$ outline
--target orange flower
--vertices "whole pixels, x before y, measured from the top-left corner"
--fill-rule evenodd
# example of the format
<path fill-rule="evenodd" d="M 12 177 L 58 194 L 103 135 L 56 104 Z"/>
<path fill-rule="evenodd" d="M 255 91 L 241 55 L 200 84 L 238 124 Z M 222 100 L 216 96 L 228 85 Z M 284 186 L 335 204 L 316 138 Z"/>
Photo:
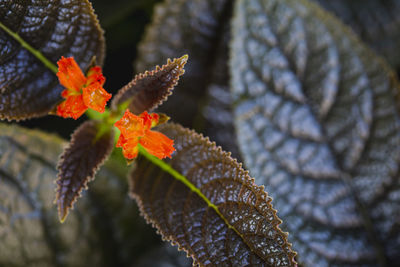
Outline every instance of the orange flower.
<path fill-rule="evenodd" d="M 115 125 L 121 132 L 121 133 L 116 146 L 122 148 L 124 156 L 128 159 L 134 159 L 138 153 L 138 144 L 142 145 L 149 153 L 161 159 L 167 157 L 171 157 L 171 155 L 175 150 L 173 146 L 173 141 L 163 134 L 162 133 L 150 130 L 150 129 L 158 124 L 159 120 L 159 115 L 154 113 L 149 115 L 146 111 L 138 116 L 134 115 L 128 110 L 126 110 L 125 114 L 120 120 L 115 123 Z"/>
<path fill-rule="evenodd" d="M 104 76 L 102 75 L 101 68 L 97 66 L 90 68 L 86 78 L 73 57 L 66 58 L 62 57 L 57 63 L 59 68 L 57 73 L 60 83 L 66 88 L 61 94 L 66 100 L 57 106 L 57 115 L 67 118 L 71 117 L 75 119 L 79 118 L 89 107 L 99 112 L 104 113 L 106 102 L 111 98 L 111 94 L 107 93 L 103 87 L 105 80 Z"/>

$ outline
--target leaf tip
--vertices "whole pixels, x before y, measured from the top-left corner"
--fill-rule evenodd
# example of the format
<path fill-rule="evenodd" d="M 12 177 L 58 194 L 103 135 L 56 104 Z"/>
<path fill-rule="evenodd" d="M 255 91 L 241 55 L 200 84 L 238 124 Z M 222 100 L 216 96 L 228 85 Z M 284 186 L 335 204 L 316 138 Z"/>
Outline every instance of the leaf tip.
<path fill-rule="evenodd" d="M 68 206 L 64 205 L 63 201 L 59 199 L 57 199 L 58 212 L 58 216 L 60 223 L 64 223 L 69 212 L 68 210 Z"/>
<path fill-rule="evenodd" d="M 59 219 L 60 223 L 64 223 L 65 220 L 67 216 L 67 214 L 66 214 L 62 217 L 59 216 Z"/>
<path fill-rule="evenodd" d="M 136 160 L 134 159 L 130 159 L 126 158 L 126 162 L 127 166 L 129 166 Z"/>
<path fill-rule="evenodd" d="M 172 91 L 177 84 L 179 79 L 185 72 L 184 67 L 188 60 L 189 56 L 186 54 L 178 58 L 174 58 L 172 61 L 169 57 L 167 63 L 161 66 L 161 67 L 157 65 L 154 70 L 145 72 L 135 75 L 134 79 L 122 88 L 119 91 L 112 101 L 112 110 L 124 110 L 123 105 L 127 104 L 130 111 L 134 114 L 138 115 L 145 111 L 151 111 L 164 102 L 172 92 Z"/>
<path fill-rule="evenodd" d="M 180 68 L 183 68 L 187 62 L 189 57 L 188 54 L 186 54 L 181 57 L 177 59 L 176 60 Z"/>

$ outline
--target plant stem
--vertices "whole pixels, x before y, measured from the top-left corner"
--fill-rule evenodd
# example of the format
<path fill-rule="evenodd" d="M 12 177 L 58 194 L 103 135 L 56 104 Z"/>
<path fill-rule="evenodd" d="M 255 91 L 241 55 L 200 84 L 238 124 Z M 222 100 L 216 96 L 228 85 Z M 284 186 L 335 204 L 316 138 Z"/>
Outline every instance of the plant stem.
<path fill-rule="evenodd" d="M 148 152 L 139 144 L 139 153 L 145 157 L 149 160 L 154 164 L 172 176 L 186 185 L 191 190 L 197 194 L 205 201 L 206 201 L 209 206 L 215 206 L 216 209 L 217 207 L 213 204 L 211 203 L 209 199 L 184 176 L 174 169 L 173 169 L 171 165 L 170 165 L 158 158 L 152 155 Z"/>
<path fill-rule="evenodd" d="M 139 153 L 146 158 L 151 162 L 176 179 L 186 185 L 189 189 L 195 193 L 205 201 L 209 207 L 213 209 L 224 221 L 227 226 L 236 232 L 239 236 L 243 238 L 243 236 L 234 226 L 233 227 L 219 210 L 217 206 L 210 201 L 200 190 L 183 175 L 177 171 L 170 165 L 149 153 L 139 144 Z"/>
<path fill-rule="evenodd" d="M 58 69 L 56 65 L 55 65 L 51 62 L 39 51 L 34 48 L 26 42 L 16 33 L 12 31 L 2 23 L 0 21 L 0 28 L 4 30 L 6 32 L 18 42 L 19 42 L 21 46 L 28 50 L 30 52 L 38 59 L 49 69 L 53 72 L 56 73 L 58 72 Z"/>

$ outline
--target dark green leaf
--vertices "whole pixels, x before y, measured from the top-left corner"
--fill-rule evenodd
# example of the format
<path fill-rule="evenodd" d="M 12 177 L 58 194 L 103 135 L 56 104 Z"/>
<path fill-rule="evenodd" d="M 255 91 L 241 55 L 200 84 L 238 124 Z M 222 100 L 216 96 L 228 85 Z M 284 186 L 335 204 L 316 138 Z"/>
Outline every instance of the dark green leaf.
<path fill-rule="evenodd" d="M 155 69 L 151 71 L 146 71 L 143 73 L 136 75 L 132 81 L 122 88 L 114 98 L 112 103 L 113 109 L 118 109 L 118 105 L 124 104 L 126 103 L 130 111 L 135 114 L 138 115 L 145 111 L 149 111 L 155 108 L 167 99 L 172 93 L 172 91 L 177 84 L 180 76 L 184 74 L 184 66 L 187 62 L 188 56 L 186 55 L 179 58 L 177 58 L 172 61 L 168 59 L 167 64 L 163 65 L 161 68 L 157 65 Z"/>
<path fill-rule="evenodd" d="M 387 61 L 397 68 L 400 68 L 400 16 L 398 15 L 400 12 L 400 1 L 396 0 L 334 0 L 313 0 L 320 3 L 323 7 L 332 12 L 340 18 L 354 30 L 361 38 L 375 49 L 379 53 L 385 57 Z"/>
<path fill-rule="evenodd" d="M 396 105 L 396 98 L 399 88 L 392 72 L 376 55 L 359 42 L 352 32 L 331 15 L 325 12 L 315 4 L 304 0 L 238 0 L 235 9 L 231 63 L 232 86 L 236 104 L 235 117 L 240 146 L 246 165 L 259 182 L 267 185 L 271 195 L 276 200 L 275 205 L 284 221 L 282 228 L 293 234 L 293 246 L 299 253 L 299 262 L 309 266 L 373 266 L 397 263 L 400 259 L 400 184 L 399 175 L 400 149 L 400 123 Z"/>
<path fill-rule="evenodd" d="M 98 169 L 108 157 L 113 149 L 114 139 L 114 132 L 110 130 L 99 135 L 100 131 L 100 123 L 93 121 L 88 121 L 84 123 L 72 134 L 70 143 L 61 156 L 58 166 L 57 192 L 56 199 L 60 221 L 63 222 L 68 214 L 69 210 L 80 195 L 83 189 L 87 189 L 87 183 L 93 179 Z"/>
<path fill-rule="evenodd" d="M 35 49 L 41 52 L 48 60 L 54 64 L 63 56 L 73 56 L 80 66 L 85 70 L 93 55 L 97 57 L 98 63 L 102 64 L 104 57 L 104 43 L 103 32 L 99 25 L 90 3 L 86 0 L 60 1 L 18 1 L 6 0 L 0 2 L 0 22 L 17 34 L 27 43 Z M 54 73 L 50 70 L 40 61 L 1 28 L 0 31 L 0 119 L 16 120 L 46 115 L 61 99 L 61 94 L 62 89 Z"/>
<path fill-rule="evenodd" d="M 137 165 L 131 175 L 131 191 L 146 219 L 154 225 L 165 239 L 185 250 L 194 260 L 196 264 L 203 266 L 217 266 L 221 265 L 236 266 L 294 266 L 294 253 L 291 249 L 291 245 L 287 241 L 287 234 L 278 229 L 281 222 L 271 204 L 271 199 L 264 190 L 264 187 L 257 186 L 240 164 L 227 153 L 206 138 L 192 131 L 175 124 L 164 124 L 158 129 L 170 138 L 174 140 L 176 151 L 169 163 L 171 167 L 186 177 L 191 184 L 191 188 L 160 169 L 142 157 L 136 161 Z"/>

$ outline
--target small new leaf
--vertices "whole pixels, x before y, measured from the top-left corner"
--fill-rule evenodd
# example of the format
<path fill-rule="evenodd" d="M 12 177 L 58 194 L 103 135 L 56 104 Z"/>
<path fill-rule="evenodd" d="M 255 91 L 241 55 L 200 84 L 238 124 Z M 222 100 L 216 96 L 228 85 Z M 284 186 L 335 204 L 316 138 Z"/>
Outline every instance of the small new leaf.
<path fill-rule="evenodd" d="M 103 62 L 104 54 L 104 41 L 103 32 L 99 24 L 90 2 L 86 0 L 58 1 L 19 1 L 5 0 L 0 2 L 0 48 L 0 119 L 17 120 L 47 115 L 61 99 L 60 95 L 62 88 L 58 84 L 54 71 L 49 65 L 56 63 L 61 56 L 69 57 L 73 56 L 83 69 L 88 66 L 93 55 L 97 58 L 100 66 Z M 28 50 L 28 46 L 34 50 Z M 15 37 L 19 38 L 18 42 Z"/>
<path fill-rule="evenodd" d="M 175 141 L 176 151 L 162 170 L 140 155 L 137 161 L 137 165 L 130 177 L 132 195 L 138 202 L 141 210 L 148 222 L 152 223 L 166 240 L 170 241 L 186 251 L 194 260 L 195 264 L 203 266 L 296 266 L 294 259 L 295 254 L 287 240 L 287 234 L 281 231 L 278 226 L 281 222 L 271 204 L 271 199 L 264 190 L 263 186 L 257 186 L 249 175 L 247 171 L 243 170 L 240 164 L 227 153 L 203 136 L 176 124 L 163 124 L 158 129 Z M 168 175 L 174 170 L 181 174 Z M 165 172 L 169 168 L 173 168 L 171 172 Z"/>
<path fill-rule="evenodd" d="M 156 66 L 155 70 L 149 71 L 136 75 L 132 81 L 122 88 L 114 98 L 112 104 L 112 108 L 115 110 L 120 109 L 125 110 L 126 106 L 133 114 L 138 115 L 145 111 L 151 111 L 167 99 L 168 96 L 172 94 L 172 91 L 178 81 L 180 76 L 184 74 L 184 66 L 188 59 L 188 55 L 183 56 L 172 61 L 169 58 L 166 64 L 161 67 Z"/>
<path fill-rule="evenodd" d="M 101 136 L 98 136 L 100 126 L 98 122 L 92 121 L 87 121 L 80 126 L 72 135 L 70 143 L 61 156 L 58 166 L 58 174 L 56 196 L 55 201 L 58 207 L 59 220 L 63 222 L 68 214 L 69 210 L 80 195 L 82 189 L 87 189 L 87 183 L 94 179 L 94 175 L 102 164 L 112 151 L 114 139 L 114 134 L 112 130 L 103 132 Z"/>

